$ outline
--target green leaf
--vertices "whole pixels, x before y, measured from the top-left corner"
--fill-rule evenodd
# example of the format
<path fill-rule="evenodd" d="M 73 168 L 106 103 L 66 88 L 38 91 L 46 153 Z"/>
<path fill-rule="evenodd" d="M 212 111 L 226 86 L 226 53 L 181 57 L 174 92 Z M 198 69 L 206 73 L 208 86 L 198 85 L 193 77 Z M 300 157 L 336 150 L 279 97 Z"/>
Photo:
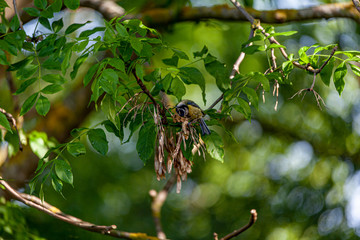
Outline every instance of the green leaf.
<path fill-rule="evenodd" d="M 14 30 L 14 32 L 18 30 L 20 25 L 19 22 L 18 17 L 15 15 L 12 19 L 10 23 L 10 27 L 13 32 Z"/>
<path fill-rule="evenodd" d="M 243 114 L 246 119 L 249 120 L 251 119 L 251 109 L 249 105 L 246 101 L 239 97 L 238 99 L 237 97 L 238 104 L 240 105 L 232 105 L 233 108 L 237 111 Z"/>
<path fill-rule="evenodd" d="M 19 69 L 16 73 L 17 78 L 21 80 L 26 79 L 34 75 L 38 70 L 38 65 L 29 64 Z"/>
<path fill-rule="evenodd" d="M 248 100 L 249 98 L 249 104 L 250 102 L 252 106 L 253 105 L 258 111 L 258 105 L 259 99 L 257 94 L 255 90 L 251 88 L 245 87 L 241 90 L 247 95 Z"/>
<path fill-rule="evenodd" d="M 40 9 L 45 9 L 47 5 L 47 0 L 34 0 L 34 5 Z"/>
<path fill-rule="evenodd" d="M 113 67 L 122 72 L 125 73 L 125 66 L 124 61 L 119 58 L 110 58 L 108 63 Z"/>
<path fill-rule="evenodd" d="M 66 82 L 66 79 L 62 76 L 59 74 L 45 74 L 47 75 L 43 75 L 42 78 L 45 81 L 49 83 L 58 84 L 60 85 Z"/>
<path fill-rule="evenodd" d="M 21 108 L 20 115 L 21 116 L 28 112 L 33 106 L 34 105 L 39 94 L 40 93 L 35 93 L 32 95 L 28 98 L 27 98 Z"/>
<path fill-rule="evenodd" d="M 29 139 L 29 144 L 31 149 L 34 154 L 40 158 L 43 158 L 46 154 L 48 151 L 48 146 L 47 146 L 49 142 L 47 135 L 43 132 L 33 131 L 28 135 Z"/>
<path fill-rule="evenodd" d="M 130 43 L 132 47 L 137 53 L 141 53 L 142 47 L 143 49 L 143 44 L 141 42 L 137 37 L 131 36 L 130 39 Z"/>
<path fill-rule="evenodd" d="M 85 54 L 81 56 L 75 61 L 73 68 L 73 70 L 70 74 L 71 79 L 74 79 L 75 78 L 80 67 L 86 60 L 87 59 L 89 54 Z"/>
<path fill-rule="evenodd" d="M 344 78 L 347 72 L 347 68 L 345 62 L 343 62 L 339 64 L 334 73 L 334 77 L 333 79 L 335 86 L 335 87 L 338 92 L 340 96 L 343 90 L 345 85 L 345 81 Z"/>
<path fill-rule="evenodd" d="M 42 67 L 46 69 L 53 70 L 61 70 L 61 59 L 55 56 L 56 55 L 51 55 L 49 58 L 42 63 Z"/>
<path fill-rule="evenodd" d="M 72 142 L 68 144 L 67 145 L 67 150 L 72 156 L 77 157 L 85 154 L 86 153 L 86 149 L 84 145 L 80 142 Z"/>
<path fill-rule="evenodd" d="M 116 87 L 118 80 L 118 76 L 116 72 L 112 69 L 105 69 L 102 74 L 99 81 L 100 85 L 104 91 L 110 94 L 113 94 L 116 88 Z"/>
<path fill-rule="evenodd" d="M 207 53 L 208 53 L 208 49 L 206 45 L 204 45 L 203 49 L 200 51 L 194 52 L 193 54 L 194 58 L 199 57 L 201 57 Z"/>
<path fill-rule="evenodd" d="M 47 28 L 47 29 L 52 30 L 50 23 L 48 19 L 44 17 L 40 17 L 39 20 L 40 24 Z"/>
<path fill-rule="evenodd" d="M 357 74 L 355 75 L 360 76 L 360 68 L 357 66 L 353 64 L 350 64 L 350 66 L 354 74 Z"/>
<path fill-rule="evenodd" d="M 12 130 L 9 122 L 6 116 L 6 115 L 1 112 L 0 113 L 0 125 L 4 127 L 7 130 L 12 133 Z"/>
<path fill-rule="evenodd" d="M 98 152 L 103 155 L 107 155 L 106 154 L 108 151 L 108 142 L 106 138 L 106 136 L 103 130 L 99 128 L 97 129 L 92 129 L 88 131 L 88 138 L 93 148 Z"/>
<path fill-rule="evenodd" d="M 36 109 L 39 115 L 45 116 L 49 111 L 50 109 L 50 101 L 45 97 L 41 95 L 40 95 L 39 99 L 37 101 L 36 105 Z"/>
<path fill-rule="evenodd" d="M 331 58 L 329 62 L 325 66 L 320 73 L 321 78 L 323 82 L 326 86 L 329 86 L 330 84 L 331 77 L 333 72 L 334 64 L 334 58 Z M 325 59 L 324 61 L 326 61 Z"/>
<path fill-rule="evenodd" d="M 22 83 L 18 89 L 14 94 L 17 95 L 23 92 L 31 85 L 36 82 L 37 78 L 33 78 L 29 79 Z"/>
<path fill-rule="evenodd" d="M 55 170 L 57 177 L 64 182 L 68 183 L 72 185 L 73 185 L 73 175 L 72 173 L 70 164 L 65 160 L 61 159 L 56 159 L 54 160 L 55 166 Z"/>
<path fill-rule="evenodd" d="M 261 83 L 263 88 L 265 91 L 269 91 L 270 90 L 270 86 L 268 78 L 266 77 L 265 76 L 263 73 L 259 72 L 252 72 L 248 75 L 252 77 L 252 79 L 256 81 L 257 82 Z"/>
<path fill-rule="evenodd" d="M 72 10 L 76 10 L 80 5 L 80 0 L 64 0 L 64 3 L 66 7 Z"/>
<path fill-rule="evenodd" d="M 29 56 L 24 59 L 15 63 L 10 65 L 7 71 L 15 71 L 19 69 L 24 67 L 32 62 L 34 58 L 33 56 Z"/>
<path fill-rule="evenodd" d="M 62 0 L 57 0 L 53 1 L 53 2 L 51 6 L 53 12 L 57 12 L 61 11 L 62 7 Z"/>
<path fill-rule="evenodd" d="M 207 152 L 209 153 L 212 158 L 221 162 L 224 162 L 224 144 L 222 140 L 222 137 L 215 132 L 216 131 L 211 131 L 211 134 L 202 136 L 203 139 L 206 145 Z"/>
<path fill-rule="evenodd" d="M 99 67 L 99 64 L 94 64 L 96 65 L 91 66 L 88 70 L 83 80 L 84 87 L 85 86 L 87 86 L 90 82 L 92 79 L 94 75 L 97 71 Z"/>
<path fill-rule="evenodd" d="M 202 95 L 204 103 L 205 105 L 206 103 L 206 99 L 205 84 L 205 80 L 202 74 L 197 68 L 191 67 L 182 67 L 178 70 L 180 70 L 180 74 L 179 74 L 182 80 L 185 84 L 195 84 L 199 85 L 199 86 L 202 91 Z"/>
<path fill-rule="evenodd" d="M 84 23 L 79 24 L 81 23 L 76 23 L 72 24 L 68 27 L 67 28 L 65 31 L 65 35 L 71 34 L 72 33 L 82 27 L 88 23 L 92 22 L 90 21 L 88 21 Z"/>
<path fill-rule="evenodd" d="M 288 74 L 293 70 L 294 66 L 292 62 L 293 61 L 288 60 L 290 61 L 286 61 L 282 63 L 282 67 L 284 74 Z"/>
<path fill-rule="evenodd" d="M 9 65 L 9 61 L 8 63 L 7 58 L 5 52 L 1 49 L 0 50 L 0 64 L 3 65 Z"/>
<path fill-rule="evenodd" d="M 58 20 L 53 22 L 52 24 L 52 28 L 55 33 L 59 32 L 63 27 L 64 26 L 63 21 L 63 19 L 61 18 Z"/>
<path fill-rule="evenodd" d="M 242 49 L 241 51 L 245 53 L 245 54 L 249 54 L 250 55 L 257 52 L 264 51 L 265 51 L 265 47 L 262 45 L 250 45 L 252 46 L 248 46 Z"/>
<path fill-rule="evenodd" d="M 39 17 L 40 15 L 40 11 L 38 9 L 34 8 L 33 8 L 26 7 L 22 9 L 29 14 L 31 16 L 35 17 Z"/>
<path fill-rule="evenodd" d="M 55 191 L 61 194 L 62 194 L 62 189 L 63 185 L 62 181 L 58 178 L 54 172 L 51 172 L 51 177 L 52 181 L 51 182 L 53 187 Z"/>
<path fill-rule="evenodd" d="M 297 31 L 290 31 L 286 32 L 279 32 L 271 34 L 269 37 L 266 38 L 270 38 L 272 36 L 289 36 L 293 35 L 297 33 Z"/>
<path fill-rule="evenodd" d="M 266 50 L 274 48 L 282 48 L 286 49 L 286 46 L 274 43 L 271 44 L 266 47 Z"/>
<path fill-rule="evenodd" d="M 53 94 L 62 90 L 63 90 L 62 86 L 57 84 L 51 84 L 47 86 L 40 91 L 44 94 Z"/>
<path fill-rule="evenodd" d="M 177 67 L 178 65 L 179 57 L 174 55 L 173 54 L 172 58 L 170 58 L 162 59 L 162 62 L 167 65 L 170 66 L 172 66 Z"/>
<path fill-rule="evenodd" d="M 216 83 L 219 89 L 224 92 L 225 91 L 229 88 L 230 88 L 230 84 L 229 73 L 224 64 L 220 62 L 214 57 L 210 54 L 208 54 L 204 60 L 205 67 L 208 73 L 214 77 L 216 79 Z"/>
<path fill-rule="evenodd" d="M 119 36 L 126 37 L 130 36 L 129 35 L 125 27 L 120 23 L 116 23 L 115 28 Z"/>
<path fill-rule="evenodd" d="M 104 31 L 105 29 L 105 27 L 97 27 L 95 28 L 90 30 L 86 30 L 80 33 L 79 38 L 88 37 L 93 34 L 100 31 Z"/>
<path fill-rule="evenodd" d="M 182 97 L 186 94 L 186 89 L 182 81 L 177 77 L 176 77 L 172 80 L 171 84 L 171 88 L 167 91 L 169 91 L 175 96 L 176 96 L 179 101 L 180 101 Z"/>
<path fill-rule="evenodd" d="M 186 53 L 178 49 L 172 48 L 173 53 L 174 51 L 174 56 L 180 57 L 178 58 L 180 59 L 189 60 L 189 58 Z"/>
<path fill-rule="evenodd" d="M 156 137 L 156 128 L 153 121 L 149 121 L 142 126 L 139 132 L 139 138 L 137 142 L 136 148 L 138 153 L 141 160 L 146 164 L 149 159 L 153 156 L 154 152 Z"/>

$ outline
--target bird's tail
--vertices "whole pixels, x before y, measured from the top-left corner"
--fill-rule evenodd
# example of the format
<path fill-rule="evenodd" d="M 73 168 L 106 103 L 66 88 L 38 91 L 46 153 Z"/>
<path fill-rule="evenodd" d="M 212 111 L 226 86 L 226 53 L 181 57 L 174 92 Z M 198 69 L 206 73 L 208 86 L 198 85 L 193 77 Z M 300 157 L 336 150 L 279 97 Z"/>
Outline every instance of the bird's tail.
<path fill-rule="evenodd" d="M 207 135 L 211 134 L 211 132 L 203 119 L 201 118 L 199 123 L 202 133 L 202 135 Z"/>

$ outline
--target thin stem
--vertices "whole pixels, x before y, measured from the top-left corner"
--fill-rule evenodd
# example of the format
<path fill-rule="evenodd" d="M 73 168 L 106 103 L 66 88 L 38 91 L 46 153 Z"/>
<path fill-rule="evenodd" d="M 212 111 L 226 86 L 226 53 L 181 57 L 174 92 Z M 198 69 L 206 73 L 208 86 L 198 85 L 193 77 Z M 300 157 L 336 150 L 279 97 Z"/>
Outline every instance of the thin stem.
<path fill-rule="evenodd" d="M 16 0 L 13 0 L 14 11 L 16 16 L 17 16 L 21 30 L 24 30 L 22 20 L 21 22 L 20 15 L 18 13 L 16 2 Z"/>
<path fill-rule="evenodd" d="M 246 225 L 239 229 L 231 233 L 220 239 L 221 240 L 227 240 L 233 238 L 237 236 L 248 229 L 256 222 L 257 218 L 257 213 L 255 209 L 253 209 L 250 211 L 251 215 L 249 222 Z"/>

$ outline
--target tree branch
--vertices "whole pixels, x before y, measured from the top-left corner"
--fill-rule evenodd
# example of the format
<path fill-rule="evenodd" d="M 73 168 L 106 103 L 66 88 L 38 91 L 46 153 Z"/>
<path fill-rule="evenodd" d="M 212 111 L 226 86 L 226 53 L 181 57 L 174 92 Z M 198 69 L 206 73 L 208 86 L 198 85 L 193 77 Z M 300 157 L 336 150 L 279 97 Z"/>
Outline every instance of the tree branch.
<path fill-rule="evenodd" d="M 220 239 L 221 240 L 228 240 L 237 236 L 248 229 L 256 222 L 257 218 L 257 213 L 255 209 L 253 209 L 250 211 L 251 215 L 249 222 L 246 225 L 239 229 L 231 233 Z M 217 235 L 216 233 L 216 237 L 217 239 Z M 215 234 L 214 235 L 215 237 Z"/>
<path fill-rule="evenodd" d="M 166 239 L 166 236 L 162 228 L 162 225 L 160 219 L 161 213 L 161 209 L 165 201 L 170 190 L 174 184 L 176 179 L 176 175 L 172 174 L 162 190 L 158 193 L 153 189 L 149 191 L 149 194 L 152 198 L 151 208 L 157 233 L 157 237 L 160 239 Z"/>
<path fill-rule="evenodd" d="M 353 3 L 358 12 L 360 13 L 360 1 L 358 0 L 352 0 Z"/>
<path fill-rule="evenodd" d="M 133 18 L 142 19 L 148 26 L 158 27 L 162 25 L 167 25 L 179 22 L 188 21 L 192 21 L 196 22 L 210 19 L 214 19 L 228 21 L 249 21 L 249 15 L 238 14 L 236 9 L 228 7 L 227 5 L 216 5 L 211 7 L 185 7 L 176 13 L 169 8 L 165 9 L 160 8 L 152 9 L 146 11 L 135 15 L 129 15 L 125 16 L 126 19 Z M 325 4 L 297 10 L 298 9 L 284 9 L 261 11 L 251 8 L 245 8 L 245 9 L 253 19 L 258 19 L 262 22 L 271 24 L 278 23 L 285 23 L 297 21 L 305 21 L 317 19 L 344 18 L 348 18 L 360 23 L 360 15 L 354 6 L 351 2 L 339 3 Z M 103 12 L 101 13 L 107 18 L 113 15 L 109 14 L 111 13 Z"/>
<path fill-rule="evenodd" d="M 115 237 L 115 238 L 130 239 L 143 239 L 158 240 L 158 237 L 149 236 L 144 233 L 133 233 L 116 230 L 117 226 L 115 225 L 108 226 L 98 225 L 84 221 L 73 216 L 65 214 L 62 211 L 48 203 L 34 196 L 16 191 L 0 176 L 0 184 L 4 186 L 6 192 L 10 194 L 12 198 L 17 200 L 29 206 L 37 209 L 53 217 L 88 231 L 94 232 Z"/>

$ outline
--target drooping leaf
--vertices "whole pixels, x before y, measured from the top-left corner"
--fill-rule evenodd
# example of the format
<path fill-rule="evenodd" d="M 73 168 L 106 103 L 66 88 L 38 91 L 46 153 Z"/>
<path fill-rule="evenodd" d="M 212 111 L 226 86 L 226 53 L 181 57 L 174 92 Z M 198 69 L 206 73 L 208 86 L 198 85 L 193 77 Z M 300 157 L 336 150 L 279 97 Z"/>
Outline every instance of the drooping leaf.
<path fill-rule="evenodd" d="M 22 9 L 27 12 L 30 16 L 37 17 L 41 16 L 40 15 L 40 11 L 39 10 L 35 8 L 26 7 Z"/>
<path fill-rule="evenodd" d="M 107 155 L 106 154 L 108 151 L 108 142 L 105 134 L 103 130 L 99 128 L 95 129 L 92 129 L 87 132 L 88 138 L 93 148 L 98 152 L 103 155 Z"/>
<path fill-rule="evenodd" d="M 36 93 L 32 94 L 29 98 L 27 98 L 21 108 L 20 115 L 21 116 L 28 112 L 33 106 L 34 105 L 39 94 L 40 93 Z"/>
<path fill-rule="evenodd" d="M 58 84 L 60 85 L 66 82 L 66 79 L 62 76 L 59 74 L 45 74 L 47 75 L 43 75 L 42 78 L 45 81 L 49 83 Z"/>
<path fill-rule="evenodd" d="M 186 94 L 186 89 L 182 81 L 177 77 L 176 77 L 172 80 L 171 84 L 171 88 L 167 91 L 169 92 L 175 96 L 180 101 L 182 97 Z"/>
<path fill-rule="evenodd" d="M 61 18 L 58 20 L 53 22 L 51 26 L 52 26 L 53 31 L 56 33 L 60 31 L 63 27 L 64 26 L 63 19 Z"/>
<path fill-rule="evenodd" d="M 102 74 L 100 78 L 99 83 L 103 90 L 108 93 L 111 94 L 113 94 L 116 88 L 117 83 L 118 79 L 118 75 L 116 73 L 113 69 L 105 69 Z"/>
<path fill-rule="evenodd" d="M 69 184 L 73 185 L 73 173 L 72 173 L 70 164 L 65 160 L 61 159 L 56 159 L 54 160 L 55 168 L 55 172 L 57 176 L 61 180 Z"/>
<path fill-rule="evenodd" d="M 252 106 L 253 105 L 258 111 L 258 103 L 259 101 L 258 96 L 255 90 L 251 88 L 245 87 L 241 90 L 247 95 L 248 100 L 249 98 L 249 104 L 250 102 Z"/>
<path fill-rule="evenodd" d="M 211 131 L 211 134 L 202 136 L 203 139 L 206 145 L 207 152 L 209 153 L 211 157 L 221 162 L 225 161 L 224 160 L 224 145 L 222 139 L 223 138 L 214 131 Z"/>
<path fill-rule="evenodd" d="M 43 96 L 41 94 L 36 103 L 36 107 L 35 107 L 39 115 L 45 116 L 49 111 L 50 109 L 50 101 L 48 100 L 49 99 Z"/>
<path fill-rule="evenodd" d="M 62 181 L 58 178 L 54 172 L 51 172 L 51 182 L 54 190 L 62 195 L 62 189 L 63 185 Z"/>
<path fill-rule="evenodd" d="M 53 94 L 62 90 L 63 90 L 63 87 L 61 85 L 55 84 L 51 84 L 47 86 L 40 91 L 44 94 Z"/>
<path fill-rule="evenodd" d="M 95 28 L 90 30 L 86 30 L 80 33 L 79 37 L 81 38 L 83 37 L 87 37 L 95 33 L 100 31 L 104 31 L 105 29 L 105 27 L 97 27 Z"/>
<path fill-rule="evenodd" d="M 345 85 L 345 81 L 344 78 L 347 72 L 347 68 L 345 62 L 341 62 L 335 70 L 333 79 L 335 87 L 339 94 L 340 96 L 343 90 Z"/>
<path fill-rule="evenodd" d="M 331 78 L 333 72 L 334 64 L 334 58 L 331 58 L 329 62 L 325 66 L 320 73 L 320 76 L 323 82 L 326 86 L 329 86 Z M 326 61 L 325 59 L 324 61 Z"/>
<path fill-rule="evenodd" d="M 67 145 L 67 150 L 72 156 L 77 157 L 85 154 L 86 153 L 86 149 L 84 145 L 80 142 L 72 142 Z"/>
<path fill-rule="evenodd" d="M 208 54 L 204 60 L 205 67 L 208 73 L 209 73 L 216 79 L 216 83 L 219 89 L 224 92 L 225 91 L 229 88 L 230 88 L 230 83 L 228 70 L 226 68 L 225 64 L 224 64 L 220 62 L 214 57 L 212 55 Z"/>
<path fill-rule="evenodd" d="M 47 0 L 34 0 L 34 5 L 40 9 L 45 9 L 47 5 Z"/>
<path fill-rule="evenodd" d="M 8 131 L 12 133 L 12 130 L 9 122 L 6 116 L 1 111 L 0 114 L 0 125 L 2 126 Z"/>
<path fill-rule="evenodd" d="M 142 126 L 139 132 L 139 138 L 137 142 L 136 148 L 138 153 L 141 160 L 146 164 L 149 159 L 153 156 L 154 152 L 156 138 L 156 134 L 154 122 L 150 121 L 149 121 Z"/>
<path fill-rule="evenodd" d="M 64 0 L 64 5 L 68 8 L 72 10 L 76 10 L 80 5 L 80 0 Z"/>
<path fill-rule="evenodd" d="M 251 109 L 249 105 L 246 101 L 239 97 L 237 98 L 238 104 L 239 105 L 232 105 L 233 108 L 237 111 L 243 114 L 246 119 L 249 120 L 251 119 Z"/>
<path fill-rule="evenodd" d="M 92 21 L 88 21 L 84 23 L 74 23 L 67 27 L 65 31 L 65 35 L 66 35 L 70 34 L 74 32 L 88 23 L 89 23 Z"/>
<path fill-rule="evenodd" d="M 38 78 L 32 78 L 30 79 L 29 79 L 22 83 L 18 89 L 14 94 L 17 95 L 23 92 L 30 86 L 34 83 L 35 83 Z"/>
<path fill-rule="evenodd" d="M 202 91 L 202 95 L 204 103 L 205 105 L 206 103 L 206 99 L 205 84 L 205 80 L 202 74 L 197 68 L 191 67 L 182 67 L 181 69 L 180 67 L 180 72 L 179 74 L 181 78 L 185 84 L 198 84 Z"/>

